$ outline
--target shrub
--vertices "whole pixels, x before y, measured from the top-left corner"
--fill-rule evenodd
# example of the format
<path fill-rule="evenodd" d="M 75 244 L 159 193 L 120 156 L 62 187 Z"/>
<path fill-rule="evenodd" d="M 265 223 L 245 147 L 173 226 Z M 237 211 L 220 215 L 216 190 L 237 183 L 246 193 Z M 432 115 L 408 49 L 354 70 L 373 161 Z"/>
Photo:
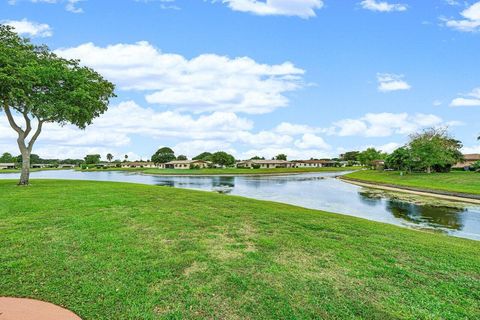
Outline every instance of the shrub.
<path fill-rule="evenodd" d="M 252 167 L 254 169 L 260 169 L 261 166 L 258 164 L 253 164 Z"/>

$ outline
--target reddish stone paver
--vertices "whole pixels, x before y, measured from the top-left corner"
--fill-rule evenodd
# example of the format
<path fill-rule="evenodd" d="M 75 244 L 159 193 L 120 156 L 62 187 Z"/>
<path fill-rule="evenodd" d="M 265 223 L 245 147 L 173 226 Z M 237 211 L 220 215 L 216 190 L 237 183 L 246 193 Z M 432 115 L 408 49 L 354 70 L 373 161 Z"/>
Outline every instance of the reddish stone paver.
<path fill-rule="evenodd" d="M 0 320 L 82 320 L 79 317 L 70 311 L 50 303 L 31 299 L 18 298 L 0 297 Z"/>

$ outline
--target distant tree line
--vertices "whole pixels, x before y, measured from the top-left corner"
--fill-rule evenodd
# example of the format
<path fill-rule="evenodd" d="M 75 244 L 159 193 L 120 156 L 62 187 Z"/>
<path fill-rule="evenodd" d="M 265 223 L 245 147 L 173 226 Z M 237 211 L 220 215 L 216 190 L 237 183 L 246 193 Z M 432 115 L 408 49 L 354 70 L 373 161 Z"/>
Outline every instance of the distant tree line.
<path fill-rule="evenodd" d="M 378 167 L 407 172 L 447 172 L 451 170 L 452 166 L 464 160 L 463 154 L 460 151 L 463 146 L 461 142 L 450 135 L 446 128 L 430 128 L 414 134 L 410 135 L 408 143 L 388 154 L 374 148 L 369 148 L 362 152 L 356 151 L 351 151 L 346 153 L 341 156 L 343 160 L 348 161 L 357 162 L 364 166 L 372 168 L 378 168 Z M 474 164 L 474 169 L 478 166 L 480 169 L 480 163 Z"/>
<path fill-rule="evenodd" d="M 45 164 L 55 166 L 62 164 L 66 164 L 79 165 L 85 162 L 81 159 L 46 159 L 42 158 L 36 154 L 30 154 L 30 165 L 39 164 Z M 22 155 L 14 156 L 10 153 L 6 152 L 0 156 L 0 163 L 14 163 L 16 166 L 21 167 L 23 159 Z"/>

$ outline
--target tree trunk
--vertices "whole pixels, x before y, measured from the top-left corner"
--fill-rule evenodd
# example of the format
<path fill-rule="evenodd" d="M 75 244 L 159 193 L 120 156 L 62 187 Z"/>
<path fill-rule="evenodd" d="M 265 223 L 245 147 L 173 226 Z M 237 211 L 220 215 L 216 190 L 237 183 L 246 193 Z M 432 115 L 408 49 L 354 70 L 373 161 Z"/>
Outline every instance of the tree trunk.
<path fill-rule="evenodd" d="M 22 169 L 19 183 L 17 184 L 20 186 L 25 186 L 29 185 L 30 169 L 30 152 L 27 150 L 21 150 L 22 156 Z"/>

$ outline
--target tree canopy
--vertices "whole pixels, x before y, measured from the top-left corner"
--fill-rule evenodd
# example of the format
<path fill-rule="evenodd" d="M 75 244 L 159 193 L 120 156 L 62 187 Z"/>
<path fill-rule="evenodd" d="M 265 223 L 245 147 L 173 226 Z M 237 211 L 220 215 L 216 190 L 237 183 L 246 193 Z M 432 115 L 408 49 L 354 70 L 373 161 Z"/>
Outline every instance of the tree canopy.
<path fill-rule="evenodd" d="M 369 148 L 364 151 L 359 153 L 357 157 L 361 164 L 369 167 L 373 167 L 376 160 L 384 160 L 386 156 L 386 154 L 381 151 L 377 150 L 374 148 Z"/>
<path fill-rule="evenodd" d="M 14 163 L 16 162 L 16 158 L 11 154 L 7 152 L 4 152 L 0 158 L 0 163 Z"/>
<path fill-rule="evenodd" d="M 92 155 L 87 155 L 84 159 L 85 163 L 88 164 L 96 164 L 100 162 L 101 156 L 98 154 L 90 154 Z"/>
<path fill-rule="evenodd" d="M 212 159 L 212 153 L 208 152 L 204 152 L 192 158 L 194 160 L 198 160 L 211 161 Z"/>
<path fill-rule="evenodd" d="M 225 152 L 221 151 L 212 154 L 212 162 L 215 164 L 222 166 L 232 166 L 234 163 L 235 165 L 235 158 L 231 155 Z"/>
<path fill-rule="evenodd" d="M 30 157 L 34 144 L 40 134 L 45 123 L 54 122 L 62 125 L 71 124 L 83 129 L 107 110 L 110 99 L 115 96 L 113 84 L 106 80 L 98 73 L 87 67 L 81 66 L 79 60 L 69 60 L 59 57 L 49 50 L 48 46 L 38 46 L 31 43 L 29 39 L 19 37 L 10 26 L 0 25 L 0 110 L 4 111 L 10 125 L 18 135 L 17 143 L 23 158 L 22 173 L 19 184 L 28 185 Z M 18 123 L 14 116 L 17 112 L 23 119 L 23 125 Z"/>
<path fill-rule="evenodd" d="M 183 161 L 184 160 L 188 160 L 187 156 L 183 155 L 179 155 L 178 157 L 177 155 L 177 160 Z"/>
<path fill-rule="evenodd" d="M 282 160 L 286 161 L 287 159 L 287 155 L 285 154 L 279 154 L 276 156 L 276 160 Z"/>
<path fill-rule="evenodd" d="M 460 141 L 457 140 L 450 136 L 445 128 L 431 128 L 419 133 L 414 134 L 410 136 L 410 142 L 407 144 L 411 152 L 411 160 L 414 166 L 429 173 L 433 170 L 438 171 L 446 171 L 450 170 L 451 166 L 463 160 L 463 156 L 460 150 L 463 147 Z"/>
<path fill-rule="evenodd" d="M 152 155 L 151 159 L 155 164 L 162 163 L 166 163 L 172 161 L 176 159 L 174 152 L 171 148 L 167 147 L 163 147 L 159 149 L 158 149 L 156 153 Z"/>

